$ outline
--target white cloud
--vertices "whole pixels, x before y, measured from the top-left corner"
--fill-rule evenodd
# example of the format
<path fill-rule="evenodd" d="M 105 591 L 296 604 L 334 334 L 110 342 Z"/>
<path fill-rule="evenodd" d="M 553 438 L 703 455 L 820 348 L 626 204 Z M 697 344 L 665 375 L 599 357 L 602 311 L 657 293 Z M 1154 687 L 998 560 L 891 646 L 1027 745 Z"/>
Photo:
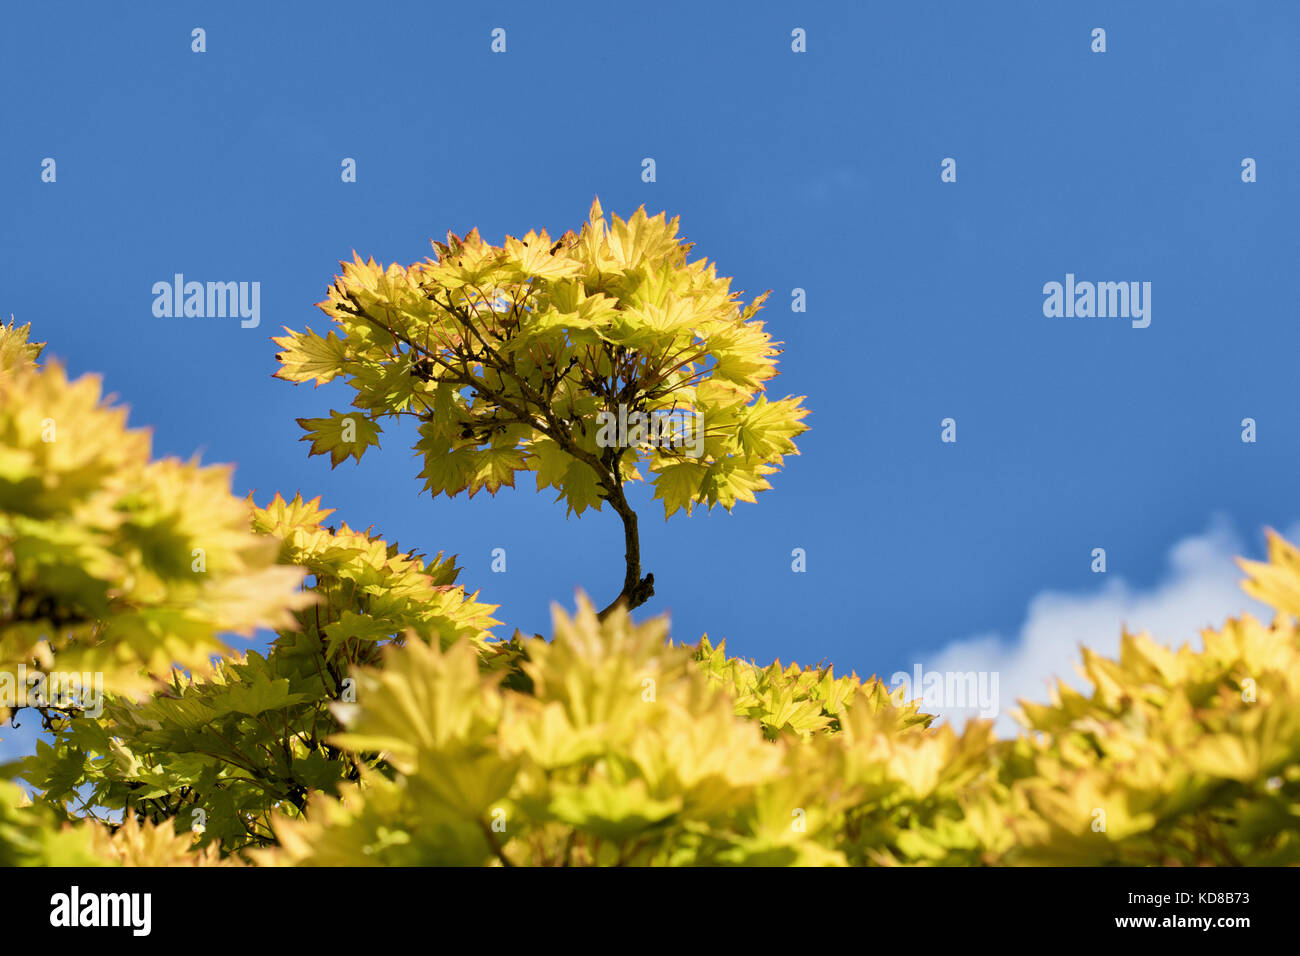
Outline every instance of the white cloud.
<path fill-rule="evenodd" d="M 1010 715 L 1020 699 L 1047 702 L 1051 676 L 1083 691 L 1091 686 L 1077 674 L 1081 644 L 1107 656 L 1117 653 L 1123 627 L 1134 633 L 1146 631 L 1155 639 L 1173 648 L 1186 643 L 1199 648 L 1201 629 L 1221 626 L 1226 619 L 1247 612 L 1271 621 L 1273 611 L 1247 597 L 1239 585 L 1244 576 L 1233 557 L 1244 553 L 1240 537 L 1226 519 L 1216 518 L 1205 533 L 1179 540 L 1170 551 L 1166 577 L 1149 590 L 1138 590 L 1107 573 L 1105 584 L 1090 593 L 1042 592 L 1030 602 L 1024 623 L 1013 641 L 993 633 L 960 640 L 920 659 L 921 672 L 996 672 L 999 713 L 995 724 L 1000 735 L 1014 735 L 1018 727 Z M 926 706 L 929 712 L 940 713 L 959 727 L 974 713 L 970 710 Z M 1284 534 L 1289 540 L 1296 541 L 1299 524 Z"/>

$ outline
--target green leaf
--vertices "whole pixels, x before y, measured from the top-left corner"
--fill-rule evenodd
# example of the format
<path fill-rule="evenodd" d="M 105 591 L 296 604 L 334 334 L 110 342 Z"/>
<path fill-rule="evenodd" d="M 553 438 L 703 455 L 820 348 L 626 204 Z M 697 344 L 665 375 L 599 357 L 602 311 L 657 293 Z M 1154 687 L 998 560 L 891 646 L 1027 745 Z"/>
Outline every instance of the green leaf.
<path fill-rule="evenodd" d="M 311 442 L 310 456 L 329 454 L 332 469 L 350 456 L 359 462 L 365 451 L 372 446 L 379 447 L 378 437 L 382 430 L 378 423 L 357 412 L 345 413 L 331 410 L 328 418 L 297 419 L 298 424 L 308 433 L 299 440 Z"/>

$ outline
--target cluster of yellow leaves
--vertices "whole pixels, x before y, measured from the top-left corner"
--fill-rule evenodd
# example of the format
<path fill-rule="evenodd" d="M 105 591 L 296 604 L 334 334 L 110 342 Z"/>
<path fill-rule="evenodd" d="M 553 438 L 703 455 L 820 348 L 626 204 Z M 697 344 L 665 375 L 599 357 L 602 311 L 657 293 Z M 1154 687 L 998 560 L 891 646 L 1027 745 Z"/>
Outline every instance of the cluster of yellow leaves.
<path fill-rule="evenodd" d="M 18 679 L 18 666 L 102 674 L 108 690 L 139 694 L 154 687 L 150 674 L 166 674 L 173 664 L 203 670 L 211 654 L 224 650 L 221 632 L 251 634 L 255 628 L 287 625 L 292 611 L 306 600 L 297 589 L 302 572 L 276 563 L 275 542 L 250 530 L 247 506 L 229 493 L 230 469 L 168 459 L 151 461 L 148 433 L 125 428 L 126 411 L 101 399 L 99 380 L 91 375 L 70 382 L 59 363 L 37 364 L 41 346 L 28 343 L 28 327 L 0 326 L 0 668 L 24 695 L 27 685 Z"/>
<path fill-rule="evenodd" d="M 463 638 L 479 643 L 492 639 L 491 628 L 498 623 L 491 615 L 497 606 L 483 604 L 454 582 L 458 574 L 454 557 L 444 559 L 441 553 L 428 562 L 421 554 L 406 552 L 369 532 L 354 531 L 344 524 L 337 528 L 323 525 L 333 510 L 320 508 L 319 498 L 305 502 L 300 495 L 287 502 L 278 494 L 266 508 L 253 508 L 253 529 L 280 542 L 279 561 L 305 569 L 321 601 L 299 613 L 296 631 L 309 638 L 314 634 L 325 641 L 327 655 L 332 657 L 339 646 L 354 649 L 412 631 L 425 640 L 437 640 L 444 644 Z"/>
<path fill-rule="evenodd" d="M 1300 862 L 1300 638 L 1294 615 L 1300 608 L 1300 551 L 1270 532 L 1269 563 L 1241 562 L 1251 576 L 1245 590 L 1280 612 L 1271 626 L 1246 615 L 1203 633 L 1203 648 L 1171 650 L 1145 635 L 1124 635 L 1117 661 L 1084 650 L 1083 671 L 1095 689 L 1088 698 L 1059 685 L 1049 706 L 1024 705 L 1027 726 L 1039 739 L 1022 738 L 1011 759 L 1023 763 L 1013 790 L 1014 857 L 1030 862 L 1050 861 L 1077 864 L 1292 864 Z"/>
<path fill-rule="evenodd" d="M 554 641 L 523 643 L 527 689 L 503 689 L 497 675 L 483 674 L 469 645 L 391 647 L 383 668 L 362 675 L 356 704 L 339 708 L 345 731 L 334 742 L 354 752 L 388 756 L 394 775 L 368 774 L 333 797 L 316 797 L 306 816 L 273 822 L 281 845 L 260 857 L 263 864 L 711 865 L 728 864 L 1123 865 L 1296 864 L 1300 859 L 1300 638 L 1289 612 L 1266 627 L 1248 616 L 1204 634 L 1204 648 L 1169 650 L 1145 636 L 1125 635 L 1118 661 L 1084 651 L 1084 672 L 1095 690 L 1087 697 L 1060 683 L 1047 705 L 1024 704 L 1022 735 L 998 740 L 989 721 L 971 721 L 960 733 L 895 700 L 876 679 L 835 678 L 829 668 L 755 667 L 704 641 L 695 648 L 672 647 L 659 620 L 636 627 L 620 612 L 601 623 L 584 603 L 574 619 L 557 613 Z M 1246 563 L 1251 593 L 1287 613 L 1300 594 L 1300 552 L 1274 535 L 1268 564 Z"/>
<path fill-rule="evenodd" d="M 30 802 L 20 788 L 7 781 L 0 781 L 0 867 L 23 866 L 66 867 L 113 866 L 238 866 L 238 858 L 222 858 L 215 847 L 196 849 L 192 836 L 176 832 L 171 822 L 159 826 L 149 822 L 140 825 L 132 816 L 116 827 L 62 819 L 48 807 Z"/>
<path fill-rule="evenodd" d="M 901 726 L 928 725 L 932 718 L 918 711 L 919 701 L 905 702 L 893 699 L 883 683 L 874 678 L 864 684 L 856 674 L 835 678 L 833 667 L 802 669 L 796 663 L 783 668 L 778 660 L 764 669 L 751 662 L 726 655 L 725 641 L 715 648 L 706 636 L 695 649 L 695 657 L 715 684 L 724 687 L 734 700 L 736 714 L 758 721 L 769 740 L 786 733 L 805 738 L 819 731 L 836 731 L 840 729 L 840 716 L 851 706 L 868 709 L 873 713 L 886 710 L 897 714 Z"/>
<path fill-rule="evenodd" d="M 21 762 L 23 776 L 54 806 L 71 799 L 148 822 L 174 820 L 179 828 L 199 834 L 198 846 L 233 851 L 271 841 L 269 814 L 277 806 L 294 813 L 309 792 L 331 793 L 355 772 L 353 759 L 325 743 L 339 727 L 327 707 L 344 695 L 352 668 L 378 662 L 380 645 L 394 639 L 415 639 L 445 645 L 464 640 L 479 649 L 485 667 L 505 669 L 517 651 L 512 643 L 491 640 L 492 610 L 455 583 L 454 559 L 426 559 L 364 532 L 323 525 L 332 512 L 298 497 L 289 502 L 277 496 L 266 508 L 252 508 L 252 526 L 279 546 L 279 560 L 306 570 L 314 603 L 296 612 L 295 628 L 282 630 L 266 653 L 226 656 L 206 677 L 173 672 L 170 684 L 145 702 L 110 696 L 101 714 L 55 721 L 53 744 L 38 740 L 36 753 Z"/>
<path fill-rule="evenodd" d="M 325 336 L 286 329 L 277 376 L 293 382 L 347 380 L 358 412 L 301 420 L 314 454 L 329 454 L 334 465 L 379 443 L 379 418 L 410 414 L 419 418 L 425 488 L 436 495 L 513 487 L 517 471 L 534 471 L 538 488 L 555 487 L 573 513 L 600 507 L 614 484 L 641 479 L 644 465 L 668 515 L 699 503 L 732 507 L 737 500 L 752 501 L 787 454 L 798 454 L 793 439 L 806 429 L 800 397 L 768 401 L 763 384 L 776 374 L 777 344 L 754 316 L 766 295 L 745 305 L 705 259 L 688 261 L 691 244 L 678 238 L 678 220 L 637 211 L 629 220 L 605 216 L 596 201 L 584 227 L 553 240 L 544 230 L 491 246 L 476 231 L 435 244 L 436 258 L 407 267 L 348 261 L 321 307 L 337 327 Z M 698 414 L 703 427 L 702 447 L 669 446 L 635 430 L 622 448 L 601 439 L 600 415 L 618 418 L 621 413 L 671 413 L 681 421 Z"/>
<path fill-rule="evenodd" d="M 1095 689 L 1087 696 L 1060 684 L 1047 705 L 1024 704 L 1025 735 L 999 741 L 988 722 L 971 721 L 960 734 L 891 696 L 879 681 L 835 676 L 829 668 L 757 667 L 703 641 L 695 647 L 673 646 L 660 619 L 635 626 L 621 610 L 601 622 L 584 601 L 574 619 L 557 612 L 553 641 L 517 638 L 508 645 L 471 636 L 388 643 L 357 666 L 355 704 L 321 692 L 291 724 L 292 736 L 307 735 L 306 715 L 328 706 L 338 719 L 327 742 L 355 772 L 314 780 L 310 753 L 295 753 L 310 798 L 304 812 L 285 799 L 259 805 L 270 839 L 252 856 L 263 865 L 747 865 L 1300 864 L 1300 633 L 1285 611 L 1270 627 L 1244 616 L 1204 635 L 1204 648 L 1168 650 L 1145 636 L 1125 635 L 1117 661 L 1084 651 L 1084 671 Z M 217 725 L 230 740 L 292 704 L 293 681 L 277 690 L 244 674 L 246 688 L 232 714 L 140 712 L 139 730 L 153 726 L 151 770 L 133 778 L 139 784 L 184 764 L 186 747 L 158 734 Z M 1274 536 L 1268 564 L 1248 564 L 1251 593 L 1285 610 L 1299 586 L 1300 552 Z M 22 811 L 5 815 L 0 847 L 31 855 L 32 825 L 17 827 Z M 55 828 L 55 836 L 83 848 L 74 830 Z M 261 779 L 276 785 L 278 768 L 262 767 Z M 118 733 L 131 723 L 117 714 Z"/>
<path fill-rule="evenodd" d="M 826 865 L 927 860 L 941 844 L 964 856 L 978 844 L 965 828 L 957 799 L 994 771 L 984 763 L 993 740 L 988 724 L 958 736 L 949 727 L 930 732 L 914 704 L 896 705 L 880 684 L 794 667 L 761 669 L 725 658 L 709 647 L 671 647 L 662 620 L 635 626 L 619 611 L 601 624 L 585 602 L 573 620 L 557 612 L 554 642 L 525 642 L 530 691 L 502 690 L 496 677 L 482 675 L 468 646 L 392 648 L 383 668 L 362 677 L 356 705 L 340 708 L 345 730 L 334 742 L 358 753 L 384 753 L 397 775 L 368 775 L 335 797 L 317 797 L 304 817 L 274 822 L 281 846 L 259 858 L 268 864 L 742 865 Z"/>
<path fill-rule="evenodd" d="M 813 794 L 839 786 L 823 772 L 794 774 L 797 748 L 784 741 L 766 741 L 753 724 L 735 716 L 735 702 L 694 663 L 691 649 L 668 646 L 662 619 L 637 626 L 620 610 L 601 623 L 585 601 L 573 620 L 557 612 L 555 641 L 524 641 L 529 690 L 503 689 L 498 675 L 483 675 L 472 647 L 413 644 L 389 649 L 383 669 L 361 675 L 356 705 L 338 705 L 345 731 L 335 743 L 356 753 L 382 752 L 396 773 L 390 778 L 371 773 L 336 797 L 316 797 L 304 818 L 275 821 L 281 848 L 265 853 L 261 862 L 311 864 L 551 864 L 819 863 L 835 861 L 818 842 L 791 828 L 790 799 L 800 799 L 812 809 L 807 829 L 818 832 L 828 823 Z"/>

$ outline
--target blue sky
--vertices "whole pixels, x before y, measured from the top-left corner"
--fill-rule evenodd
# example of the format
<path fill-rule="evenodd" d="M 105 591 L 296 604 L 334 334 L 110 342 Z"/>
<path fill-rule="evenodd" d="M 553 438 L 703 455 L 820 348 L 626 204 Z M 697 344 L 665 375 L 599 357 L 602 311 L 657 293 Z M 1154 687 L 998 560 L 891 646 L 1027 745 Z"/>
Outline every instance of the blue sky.
<path fill-rule="evenodd" d="M 608 211 L 667 210 L 737 289 L 774 291 L 764 318 L 786 347 L 772 396 L 805 395 L 812 428 L 759 503 L 667 522 L 639 489 L 643 558 L 659 592 L 642 613 L 672 612 L 674 637 L 692 643 L 705 631 L 747 658 L 818 661 L 885 676 L 976 634 L 1014 639 L 1038 594 L 1157 593 L 1177 571 L 1177 544 L 1207 534 L 1218 581 L 1234 548 L 1260 553 L 1263 526 L 1288 527 L 1299 518 L 1296 288 L 1300 5 L 1291 2 L 1067 3 L 745 4 L 743 14 L 696 3 L 319 4 L 6 4 L 0 47 L 11 91 L 0 106 L 0 314 L 16 316 L 76 373 L 98 371 L 155 435 L 155 452 L 236 464 L 235 492 L 319 494 L 342 518 L 426 551 L 458 553 L 465 583 L 496 604 L 509 628 L 548 632 L 551 601 L 570 607 L 579 587 L 604 604 L 621 586 L 622 530 L 611 512 L 575 519 L 530 486 L 454 501 L 420 495 L 408 432 L 388 430 L 382 452 L 336 468 L 308 455 L 294 419 L 346 406 L 344 387 L 294 387 L 273 378 L 278 329 L 328 324 L 314 306 L 350 252 L 408 264 L 430 254 L 428 238 L 477 226 L 487 238 L 579 226 L 595 193 Z M 261 282 L 261 327 L 245 330 L 236 319 L 156 319 L 151 286 L 180 272 L 192 279 Z M 1043 283 L 1082 280 L 1151 282 L 1151 324 L 1043 316 Z M 1207 625 L 1242 606 L 1230 594 L 1199 612 Z M 1092 548 L 1107 549 L 1106 581 L 1090 570 Z M 489 572 L 494 547 L 507 548 L 508 573 Z M 340 182 L 342 158 L 357 160 L 357 183 Z M 490 52 L 492 28 L 506 29 L 507 53 Z M 943 158 L 957 160 L 957 183 L 939 181 Z M 957 420 L 957 443 L 939 441 L 943 418 Z M 807 312 L 790 311 L 792 288 L 807 289 Z M 1241 182 L 1242 158 L 1257 160 L 1258 182 Z M 1242 418 L 1257 420 L 1258 442 L 1241 442 Z M 807 549 L 807 573 L 791 572 L 794 547 Z M 807 53 L 791 52 L 793 28 L 807 30 Z M 192 28 L 206 29 L 207 52 L 191 52 Z M 642 158 L 656 159 L 657 182 L 641 182 Z M 41 182 L 43 158 L 56 159 L 57 182 Z M 1095 27 L 1106 29 L 1106 53 L 1091 52 Z"/>

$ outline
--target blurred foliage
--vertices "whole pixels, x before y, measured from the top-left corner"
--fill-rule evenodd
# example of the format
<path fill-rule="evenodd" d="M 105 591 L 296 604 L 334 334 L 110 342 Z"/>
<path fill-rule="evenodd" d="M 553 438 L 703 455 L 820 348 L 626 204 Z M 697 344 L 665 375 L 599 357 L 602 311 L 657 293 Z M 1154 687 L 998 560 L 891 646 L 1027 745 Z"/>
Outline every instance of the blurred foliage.
<path fill-rule="evenodd" d="M 150 457 L 150 439 L 146 431 L 126 429 L 126 411 L 101 400 L 99 379 L 89 375 L 70 383 L 59 363 L 38 364 L 41 346 L 28 343 L 28 327 L 0 324 L 0 679 L 19 689 L 19 704 L 27 704 L 18 666 L 101 675 L 107 690 L 139 696 L 154 686 L 148 674 L 166 674 L 173 664 L 201 672 L 209 667 L 209 658 L 226 650 L 221 633 L 252 634 L 255 628 L 285 626 L 310 597 L 298 591 L 302 571 L 277 562 L 275 541 L 250 529 L 247 505 L 229 493 L 231 469 Z"/>
<path fill-rule="evenodd" d="M 273 842 L 268 815 L 278 805 L 301 810 L 310 791 L 332 792 L 376 760 L 339 751 L 329 740 L 339 727 L 328 704 L 349 696 L 352 669 L 378 663 L 380 645 L 395 638 L 446 643 L 461 640 L 482 650 L 485 667 L 508 665 L 514 644 L 497 642 L 488 647 L 493 611 L 454 583 L 458 570 L 440 555 L 429 561 L 364 533 L 321 526 L 330 512 L 297 497 L 289 503 L 278 497 L 266 509 L 253 509 L 253 528 L 280 541 L 279 559 L 307 570 L 315 602 L 295 613 L 295 628 L 281 630 L 265 653 L 231 654 L 219 661 L 211 675 L 200 679 L 174 670 L 167 685 L 145 702 L 109 695 L 101 715 L 52 718 L 53 745 L 39 740 L 35 755 L 22 761 L 23 776 L 55 804 L 73 798 L 152 823 L 173 819 L 185 830 L 196 830 L 200 847 L 219 843 L 229 851 Z"/>
<path fill-rule="evenodd" d="M 1300 863 L 1300 639 L 1289 613 L 1268 627 L 1246 615 L 1204 635 L 1204 648 L 1170 650 L 1144 635 L 1124 635 L 1118 661 L 1085 650 L 1083 670 L 1094 689 L 1087 697 L 1059 683 L 1049 705 L 1024 704 L 1025 734 L 998 740 L 987 721 L 970 721 L 961 734 L 891 697 L 879 681 L 834 676 L 830 669 L 757 668 L 703 642 L 696 648 L 672 647 L 660 619 L 635 626 L 620 612 L 601 623 L 585 602 L 574 619 L 557 612 L 553 640 L 521 643 L 528 691 L 503 688 L 499 674 L 485 674 L 470 644 L 390 646 L 382 666 L 361 675 L 357 703 L 335 707 L 346 730 L 335 741 L 345 751 L 387 754 L 391 774 L 367 772 L 334 795 L 317 795 L 306 817 L 285 815 L 273 821 L 281 845 L 260 855 L 262 863 L 583 865 L 590 864 L 1278 865 Z M 1273 535 L 1269 564 L 1248 564 L 1251 593 L 1282 608 L 1300 592 L 1300 553 Z"/>

